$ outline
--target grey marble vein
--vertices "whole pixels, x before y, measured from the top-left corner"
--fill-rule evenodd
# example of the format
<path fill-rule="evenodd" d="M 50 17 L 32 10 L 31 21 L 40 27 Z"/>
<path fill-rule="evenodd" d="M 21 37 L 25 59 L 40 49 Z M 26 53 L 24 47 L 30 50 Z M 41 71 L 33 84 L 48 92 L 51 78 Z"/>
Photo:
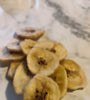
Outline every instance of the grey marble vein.
<path fill-rule="evenodd" d="M 62 8 L 63 9 L 60 5 L 49 0 L 47 0 L 47 4 L 52 7 L 56 9 L 56 11 L 53 15 L 55 19 L 59 22 L 61 23 L 59 24 L 63 23 L 61 24 L 66 25 L 69 27 L 67 28 L 71 28 L 71 32 L 76 36 L 80 38 L 82 38 L 88 41 L 90 41 L 90 33 L 84 30 L 82 25 L 79 23 L 73 20 L 71 20 L 73 19 L 69 17 L 63 12 Z"/>

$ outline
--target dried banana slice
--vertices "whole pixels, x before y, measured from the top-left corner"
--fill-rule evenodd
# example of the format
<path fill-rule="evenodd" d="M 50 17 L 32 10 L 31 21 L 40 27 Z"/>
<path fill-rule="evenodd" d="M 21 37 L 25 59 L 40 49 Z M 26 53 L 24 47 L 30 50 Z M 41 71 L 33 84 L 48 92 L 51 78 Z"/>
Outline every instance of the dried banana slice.
<path fill-rule="evenodd" d="M 62 66 L 64 66 L 67 72 L 68 84 L 68 89 L 74 90 L 82 88 L 85 88 L 87 86 L 87 82 L 86 77 L 84 73 L 78 64 L 75 64 L 77 63 L 71 60 L 66 59 L 61 62 Z"/>
<path fill-rule="evenodd" d="M 66 71 L 63 66 L 59 64 L 58 68 L 56 69 L 54 73 L 50 76 L 59 86 L 61 97 L 61 98 L 64 97 L 65 93 L 66 95 L 67 89 L 67 75 Z"/>
<path fill-rule="evenodd" d="M 47 75 L 51 75 L 58 66 L 59 62 L 59 61 L 56 55 L 52 53 L 51 52 L 41 48 L 34 48 L 32 49 L 31 49 L 27 56 L 27 62 L 29 70 L 34 74 L 40 73 L 49 76 Z"/>
<path fill-rule="evenodd" d="M 27 71 L 26 66 L 26 64 L 24 62 L 20 64 L 16 70 L 15 75 L 13 80 L 13 84 L 16 94 L 22 94 L 24 90 L 25 87 L 30 80 L 31 78 Z"/>
<path fill-rule="evenodd" d="M 35 43 L 35 47 L 43 48 L 48 50 L 52 52 L 58 56 L 59 60 L 63 60 L 67 55 L 67 51 L 62 44 L 52 41 L 44 41 L 42 42 L 38 42 L 36 45 Z"/>
<path fill-rule="evenodd" d="M 36 41 L 35 41 L 28 39 L 23 40 L 25 41 L 20 42 L 20 45 L 22 49 L 23 53 L 27 55 L 30 49 L 35 45 Z"/>
<path fill-rule="evenodd" d="M 19 53 L 18 54 L 16 53 L 10 53 L 10 52 L 5 46 L 4 48 L 0 49 L 0 61 L 4 62 L 15 61 L 19 61 L 23 59 L 24 59 L 25 56 L 23 54 Z"/>
<path fill-rule="evenodd" d="M 77 70 L 81 69 L 78 65 L 79 64 L 77 64 L 73 61 L 68 59 L 64 59 L 61 63 L 65 68 L 66 70 L 71 71 L 79 71 Z M 78 68 L 79 68 L 80 69 L 78 69 Z"/>
<path fill-rule="evenodd" d="M 60 98 L 60 93 L 59 88 L 56 82 L 54 82 L 51 78 L 41 75 L 36 75 L 30 82 L 26 87 L 24 93 L 24 100 L 59 100 Z"/>
<path fill-rule="evenodd" d="M 44 41 L 48 41 L 49 39 L 49 38 L 46 33 L 42 35 L 38 40 L 38 42 Z"/>
<path fill-rule="evenodd" d="M 35 28 L 31 27 L 23 27 L 25 28 L 21 28 L 16 31 L 16 33 L 19 38 L 26 39 L 37 39 L 45 33 L 45 30 Z"/>
<path fill-rule="evenodd" d="M 20 42 L 21 41 L 17 39 L 13 39 L 10 41 L 12 42 L 8 44 L 7 48 L 12 52 L 22 52 L 21 48 L 19 44 Z"/>
<path fill-rule="evenodd" d="M 16 70 L 19 65 L 21 62 L 22 61 L 19 61 L 15 62 L 11 62 L 10 67 L 7 74 L 7 77 L 12 81 Z"/>

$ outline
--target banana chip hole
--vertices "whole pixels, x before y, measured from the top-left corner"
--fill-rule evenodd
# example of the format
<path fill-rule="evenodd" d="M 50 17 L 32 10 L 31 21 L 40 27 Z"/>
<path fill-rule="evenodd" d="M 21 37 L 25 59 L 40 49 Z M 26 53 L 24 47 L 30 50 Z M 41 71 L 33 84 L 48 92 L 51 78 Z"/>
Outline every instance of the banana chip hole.
<path fill-rule="evenodd" d="M 49 94 L 47 93 L 49 92 L 45 92 L 45 95 Z"/>
<path fill-rule="evenodd" d="M 36 93 L 39 93 L 38 89 L 37 91 L 36 89 Z"/>
<path fill-rule="evenodd" d="M 54 53 L 56 53 L 56 50 L 54 49 L 49 50 Z"/>
<path fill-rule="evenodd" d="M 46 60 L 41 57 L 38 59 L 38 64 L 43 65 L 47 65 L 47 64 Z"/>
<path fill-rule="evenodd" d="M 54 78 L 56 81 L 56 76 Z"/>
<path fill-rule="evenodd" d="M 35 98 L 38 98 L 38 95 L 36 95 Z"/>
<path fill-rule="evenodd" d="M 36 31 L 33 29 L 27 29 L 23 31 L 27 32 L 31 32 L 32 33 Z"/>
<path fill-rule="evenodd" d="M 45 100 L 47 94 L 49 93 L 45 92 L 44 97 Z"/>

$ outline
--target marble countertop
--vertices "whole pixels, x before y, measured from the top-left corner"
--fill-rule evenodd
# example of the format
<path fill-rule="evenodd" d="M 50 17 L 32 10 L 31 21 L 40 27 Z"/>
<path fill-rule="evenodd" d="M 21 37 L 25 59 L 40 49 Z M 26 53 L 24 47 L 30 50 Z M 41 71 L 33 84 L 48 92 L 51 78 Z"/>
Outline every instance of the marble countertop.
<path fill-rule="evenodd" d="M 14 34 L 16 29 L 20 27 L 27 26 L 31 26 L 38 27 L 42 28 L 46 30 L 50 39 L 60 42 L 67 48 L 68 52 L 68 58 L 75 60 L 78 64 L 79 63 L 84 71 L 87 77 L 88 83 L 88 87 L 81 91 L 81 90 L 76 91 L 72 93 L 67 93 L 67 95 L 61 100 L 90 100 L 90 0 L 45 0 L 0 0 L 0 48 L 7 45 L 13 37 Z M 6 71 L 7 67 L 0 67 L 0 98 L 3 100 L 23 100 L 22 97 L 23 96 L 16 96 L 13 90 L 12 84 L 5 79 Z"/>

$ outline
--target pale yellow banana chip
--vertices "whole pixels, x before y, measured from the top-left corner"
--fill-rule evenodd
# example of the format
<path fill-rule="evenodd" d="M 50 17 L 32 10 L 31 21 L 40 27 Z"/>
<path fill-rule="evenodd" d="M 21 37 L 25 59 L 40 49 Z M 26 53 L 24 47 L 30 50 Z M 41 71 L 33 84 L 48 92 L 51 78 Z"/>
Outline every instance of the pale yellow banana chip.
<path fill-rule="evenodd" d="M 17 68 L 21 62 L 22 61 L 18 61 L 16 62 L 11 62 L 10 67 L 8 71 L 7 77 L 11 80 L 13 80 L 14 75 Z"/>
<path fill-rule="evenodd" d="M 85 88 L 87 86 L 87 82 L 86 77 L 80 66 L 77 64 L 75 64 L 77 63 L 71 60 L 66 59 L 62 61 L 61 64 L 63 67 L 64 65 L 64 69 L 65 68 L 67 72 L 68 84 L 68 89 L 74 90 L 82 88 Z"/>
<path fill-rule="evenodd" d="M 40 29 L 32 27 L 25 27 L 23 28 L 18 29 L 17 28 L 16 33 L 19 38 L 26 39 L 32 39 L 36 40 L 37 39 L 45 33 L 45 30 Z"/>
<path fill-rule="evenodd" d="M 46 49 L 52 52 L 58 56 L 59 60 L 63 60 L 67 55 L 67 51 L 62 44 L 52 41 L 42 41 L 44 42 L 40 42 L 36 43 L 34 47 L 37 47 L 41 48 Z"/>
<path fill-rule="evenodd" d="M 59 64 L 58 68 L 56 69 L 54 73 L 50 76 L 59 86 L 61 97 L 62 99 L 64 97 L 67 91 L 67 83 L 68 85 L 67 80 L 67 75 L 66 71 L 63 66 Z"/>
<path fill-rule="evenodd" d="M 29 70 L 34 74 L 40 73 L 44 75 L 48 75 L 47 76 L 52 74 L 57 67 L 58 67 L 59 61 L 56 55 L 49 51 L 41 48 L 34 48 L 32 49 L 31 49 L 27 56 L 27 62 Z"/>
<path fill-rule="evenodd" d="M 27 71 L 26 66 L 26 64 L 24 62 L 20 64 L 16 70 L 15 75 L 13 80 L 13 84 L 16 94 L 22 94 L 24 90 L 26 85 L 27 85 L 31 78 Z"/>
<path fill-rule="evenodd" d="M 22 48 L 23 53 L 27 55 L 30 49 L 32 49 L 36 42 L 36 41 L 29 39 L 25 39 L 24 41 L 20 42 L 21 50 Z"/>
<path fill-rule="evenodd" d="M 60 98 L 60 91 L 58 86 L 56 82 L 54 82 L 51 78 L 41 75 L 36 75 L 30 82 L 26 87 L 24 93 L 24 100 L 59 100 Z"/>
<path fill-rule="evenodd" d="M 7 48 L 12 52 L 22 52 L 20 45 L 19 46 L 20 40 L 16 39 L 12 39 L 10 43 L 8 44 Z"/>
<path fill-rule="evenodd" d="M 19 61 L 24 59 L 25 57 L 26 56 L 20 53 L 12 53 L 5 47 L 1 49 L 0 50 L 0 61 L 3 62 L 15 61 Z"/>

